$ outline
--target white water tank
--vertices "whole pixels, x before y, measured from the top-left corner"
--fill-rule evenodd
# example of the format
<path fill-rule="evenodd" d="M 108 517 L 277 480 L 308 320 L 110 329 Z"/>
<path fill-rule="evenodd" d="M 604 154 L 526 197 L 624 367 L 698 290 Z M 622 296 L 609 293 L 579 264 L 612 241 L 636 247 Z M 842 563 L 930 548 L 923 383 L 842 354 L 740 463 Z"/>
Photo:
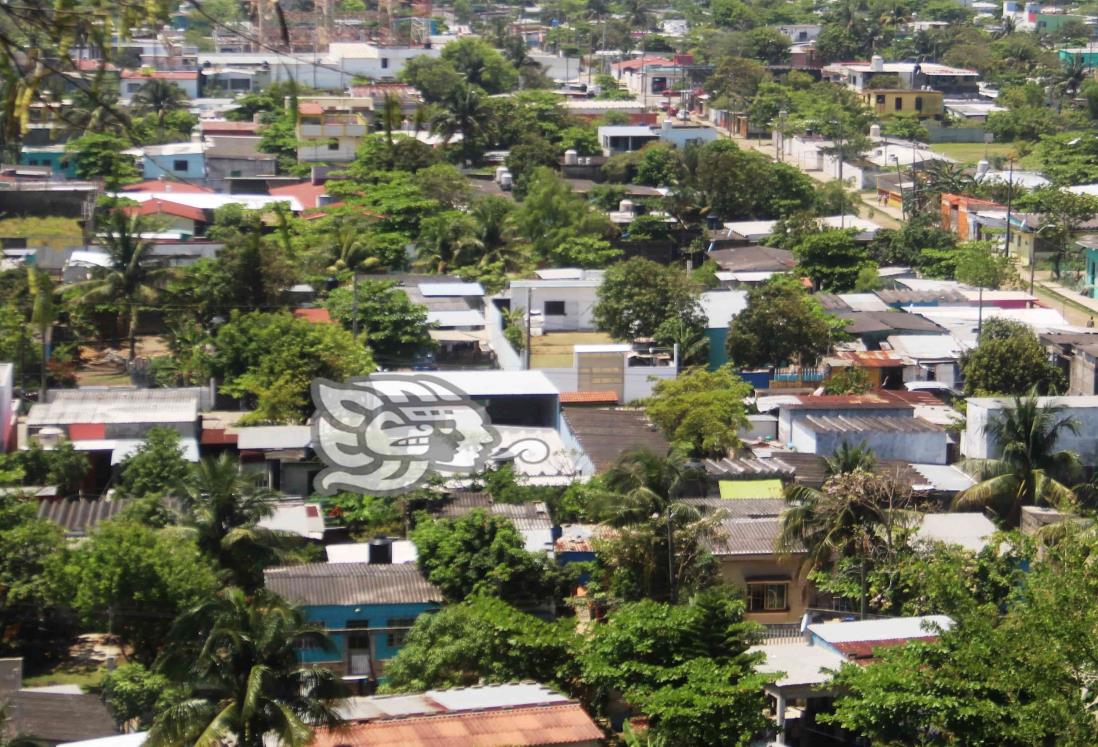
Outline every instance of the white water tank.
<path fill-rule="evenodd" d="M 881 134 L 881 128 L 879 124 L 874 123 L 870 127 L 869 134 L 870 138 L 880 138 Z"/>
<path fill-rule="evenodd" d="M 503 175 L 509 173 L 508 167 L 500 165 L 496 168 L 494 180 L 498 183 L 502 184 Z"/>
<path fill-rule="evenodd" d="M 619 204 L 619 212 L 623 213 L 632 214 L 634 211 L 634 205 L 633 201 L 626 199 L 622 199 Z"/>
<path fill-rule="evenodd" d="M 982 158 L 976 165 L 975 174 L 978 179 L 983 176 L 989 171 L 990 165 L 988 161 Z"/>
<path fill-rule="evenodd" d="M 871 59 L 870 66 L 870 72 L 884 72 L 884 63 L 883 58 L 879 55 L 873 55 Z"/>
<path fill-rule="evenodd" d="M 564 161 L 565 165 L 572 166 L 577 165 L 578 161 L 578 154 L 576 150 L 572 149 L 567 149 L 564 154 Z"/>
<path fill-rule="evenodd" d="M 510 191 L 513 187 L 513 176 L 509 170 L 505 170 L 505 172 L 500 176 L 499 183 L 501 189 L 505 191 Z"/>

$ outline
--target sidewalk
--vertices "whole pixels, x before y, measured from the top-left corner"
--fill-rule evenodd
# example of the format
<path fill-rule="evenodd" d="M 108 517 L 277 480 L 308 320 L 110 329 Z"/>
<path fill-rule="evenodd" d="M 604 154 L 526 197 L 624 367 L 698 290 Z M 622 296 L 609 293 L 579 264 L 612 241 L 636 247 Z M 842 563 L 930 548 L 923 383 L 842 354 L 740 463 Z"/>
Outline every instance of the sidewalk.
<path fill-rule="evenodd" d="M 1035 285 L 1035 294 L 1043 296 L 1052 301 L 1051 306 L 1058 309 L 1070 323 L 1082 326 L 1093 316 L 1098 324 L 1098 300 L 1084 296 L 1051 280 L 1045 280 L 1037 279 Z"/>

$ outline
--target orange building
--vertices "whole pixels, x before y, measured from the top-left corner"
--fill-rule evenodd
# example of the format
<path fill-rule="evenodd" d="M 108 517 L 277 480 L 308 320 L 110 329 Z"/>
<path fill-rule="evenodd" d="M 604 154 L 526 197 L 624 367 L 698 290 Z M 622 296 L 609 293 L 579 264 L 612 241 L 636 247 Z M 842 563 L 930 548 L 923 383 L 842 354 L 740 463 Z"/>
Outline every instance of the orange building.
<path fill-rule="evenodd" d="M 977 234 L 975 228 L 975 222 L 970 221 L 970 215 L 978 211 L 997 210 L 1006 210 L 1006 207 L 993 201 L 960 195 L 946 193 L 942 193 L 940 206 L 941 222 L 942 229 L 953 233 L 961 240 L 971 240 L 981 238 Z"/>

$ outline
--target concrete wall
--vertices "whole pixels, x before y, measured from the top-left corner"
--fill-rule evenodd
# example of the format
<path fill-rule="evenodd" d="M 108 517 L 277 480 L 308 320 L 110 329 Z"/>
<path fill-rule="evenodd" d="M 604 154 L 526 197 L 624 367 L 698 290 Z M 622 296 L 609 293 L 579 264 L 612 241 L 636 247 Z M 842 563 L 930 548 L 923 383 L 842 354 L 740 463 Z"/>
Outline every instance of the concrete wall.
<path fill-rule="evenodd" d="M 820 456 L 831 456 L 845 443 L 854 446 L 864 443 L 870 446 L 879 459 L 901 459 L 909 462 L 931 464 L 947 464 L 948 434 L 944 431 L 873 431 L 854 433 L 827 431 L 814 431 L 801 421 L 793 425 L 792 442 L 797 451 L 816 454 Z"/>
<path fill-rule="evenodd" d="M 501 312 L 493 302 L 489 301 L 485 304 L 484 311 L 486 323 L 485 327 L 488 333 L 489 341 L 496 355 L 497 363 L 500 369 L 516 371 L 525 369 L 524 357 L 514 350 L 503 334 L 503 320 Z"/>
<path fill-rule="evenodd" d="M 767 439 L 777 439 L 778 421 L 777 416 L 771 415 L 747 415 L 748 426 L 740 429 L 738 433 L 739 437 L 744 440 Z"/>
<path fill-rule="evenodd" d="M 672 365 L 663 367 L 625 367 L 623 374 L 623 383 L 622 400 L 626 403 L 650 397 L 656 384 L 660 381 L 677 378 L 677 370 Z M 574 368 L 548 368 L 540 369 L 561 392 L 572 392 L 579 391 L 578 370 Z"/>
<path fill-rule="evenodd" d="M 785 443 L 791 438 L 794 424 L 801 421 L 810 416 L 832 417 L 845 416 L 870 417 L 914 417 L 914 409 L 909 407 L 885 408 L 875 408 L 871 409 L 854 407 L 829 409 L 801 409 L 789 407 L 782 407 L 779 411 L 778 437 L 781 442 Z"/>
<path fill-rule="evenodd" d="M 306 139 L 301 141 L 297 150 L 298 160 L 304 162 L 338 162 L 342 163 L 353 161 L 362 138 L 345 136 L 340 136 L 333 138 Z M 329 142 L 334 140 L 338 146 L 334 149 L 329 148 Z"/>
<path fill-rule="evenodd" d="M 746 614 L 747 619 L 766 624 L 795 622 L 801 619 L 807 606 L 811 606 L 813 593 L 806 579 L 806 571 L 801 569 L 801 556 L 783 557 L 776 555 L 771 556 L 731 555 L 717 557 L 719 572 L 724 582 L 746 593 L 747 579 L 760 578 L 790 578 L 787 594 L 788 610 L 771 612 L 750 612 Z"/>
<path fill-rule="evenodd" d="M 206 172 L 204 156 L 201 152 L 175 155 L 146 155 L 142 157 L 144 179 L 157 179 L 165 177 L 173 177 L 188 180 L 204 180 Z M 176 169 L 177 161 L 187 166 L 182 169 Z"/>
<path fill-rule="evenodd" d="M 542 312 L 545 331 L 593 331 L 597 329 L 593 316 L 593 309 L 597 302 L 597 286 L 558 286 L 524 287 L 520 286 L 512 286 L 511 297 L 511 308 L 526 308 Z M 564 301 L 564 315 L 550 315 L 544 312 L 546 303 Z"/>
<path fill-rule="evenodd" d="M 1071 360 L 1069 388 L 1067 392 L 1068 396 L 1091 395 L 1098 393 L 1096 389 L 1096 361 L 1094 357 L 1078 349 Z"/>
<path fill-rule="evenodd" d="M 1056 450 L 1075 451 L 1085 466 L 1098 466 L 1098 397 L 1091 396 L 1065 397 L 1040 397 L 1039 402 L 1043 405 L 1053 403 L 1062 405 L 1070 411 L 1069 415 L 1079 423 L 1079 433 L 1061 432 L 1056 444 Z M 1002 412 L 1002 407 L 988 407 L 989 400 L 982 398 L 973 398 L 968 401 L 966 428 L 961 437 L 961 452 L 964 457 L 975 459 L 998 458 L 1001 454 L 1001 448 L 987 432 L 987 425 Z M 1013 406 L 1008 399 L 1005 404 Z"/>

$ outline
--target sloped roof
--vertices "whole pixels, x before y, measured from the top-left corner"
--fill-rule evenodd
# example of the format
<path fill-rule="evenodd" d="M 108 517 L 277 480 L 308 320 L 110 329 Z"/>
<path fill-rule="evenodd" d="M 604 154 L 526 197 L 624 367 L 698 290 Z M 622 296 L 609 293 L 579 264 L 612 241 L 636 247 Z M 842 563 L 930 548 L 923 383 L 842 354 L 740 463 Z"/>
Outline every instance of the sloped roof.
<path fill-rule="evenodd" d="M 577 702 L 558 705 L 523 707 L 381 720 L 351 725 L 338 730 L 319 730 L 313 740 L 314 747 L 364 747 L 400 745 L 404 747 L 516 747 L 578 744 L 603 740 L 605 735 Z"/>
<path fill-rule="evenodd" d="M 660 431 L 649 422 L 643 411 L 630 409 L 590 408 L 564 408 L 563 416 L 570 429 L 599 472 L 607 471 L 624 452 L 643 448 L 660 455 L 666 454 L 670 446 Z"/>
<path fill-rule="evenodd" d="M 49 743 L 60 743 L 84 740 L 115 735 L 119 733 L 114 721 L 100 698 L 96 695 L 52 692 L 24 689 L 12 693 L 8 705 L 9 721 L 7 725 L 9 733 L 23 735 Z"/>
<path fill-rule="evenodd" d="M 797 264 L 795 257 L 791 251 L 773 247 L 758 245 L 745 246 L 719 249 L 709 252 L 707 257 L 715 262 L 722 270 L 731 271 L 758 271 L 762 270 L 783 271 L 794 268 Z"/>
<path fill-rule="evenodd" d="M 144 216 L 165 215 L 179 217 L 197 222 L 203 222 L 207 220 L 205 212 L 199 208 L 161 199 L 150 199 L 138 205 L 125 207 L 125 212 L 130 215 L 140 215 Z"/>
<path fill-rule="evenodd" d="M 153 179 L 126 185 L 120 188 L 124 192 L 157 192 L 166 193 L 170 192 L 189 193 L 214 193 L 214 190 L 194 184 L 164 179 Z"/>
<path fill-rule="evenodd" d="M 781 531 L 781 519 L 777 517 L 751 517 L 733 516 L 722 521 L 720 527 L 720 536 L 709 543 L 711 552 L 716 556 L 763 555 L 778 554 L 778 541 Z M 797 553 L 804 552 L 802 548 L 796 547 L 791 551 Z"/>
<path fill-rule="evenodd" d="M 442 602 L 443 595 L 438 588 L 424 579 L 416 566 L 412 564 L 312 563 L 303 565 L 268 568 L 264 573 L 267 588 L 295 603 L 307 605 L 356 605 Z"/>
<path fill-rule="evenodd" d="M 61 526 L 67 535 L 83 535 L 100 522 L 115 517 L 129 502 L 124 500 L 47 498 L 39 500 L 37 518 L 55 523 Z"/>
<path fill-rule="evenodd" d="M 326 186 L 322 184 L 316 184 L 307 181 L 302 183 L 273 187 L 268 190 L 271 196 L 280 197 L 295 198 L 304 209 L 319 208 L 319 198 L 326 194 Z"/>

